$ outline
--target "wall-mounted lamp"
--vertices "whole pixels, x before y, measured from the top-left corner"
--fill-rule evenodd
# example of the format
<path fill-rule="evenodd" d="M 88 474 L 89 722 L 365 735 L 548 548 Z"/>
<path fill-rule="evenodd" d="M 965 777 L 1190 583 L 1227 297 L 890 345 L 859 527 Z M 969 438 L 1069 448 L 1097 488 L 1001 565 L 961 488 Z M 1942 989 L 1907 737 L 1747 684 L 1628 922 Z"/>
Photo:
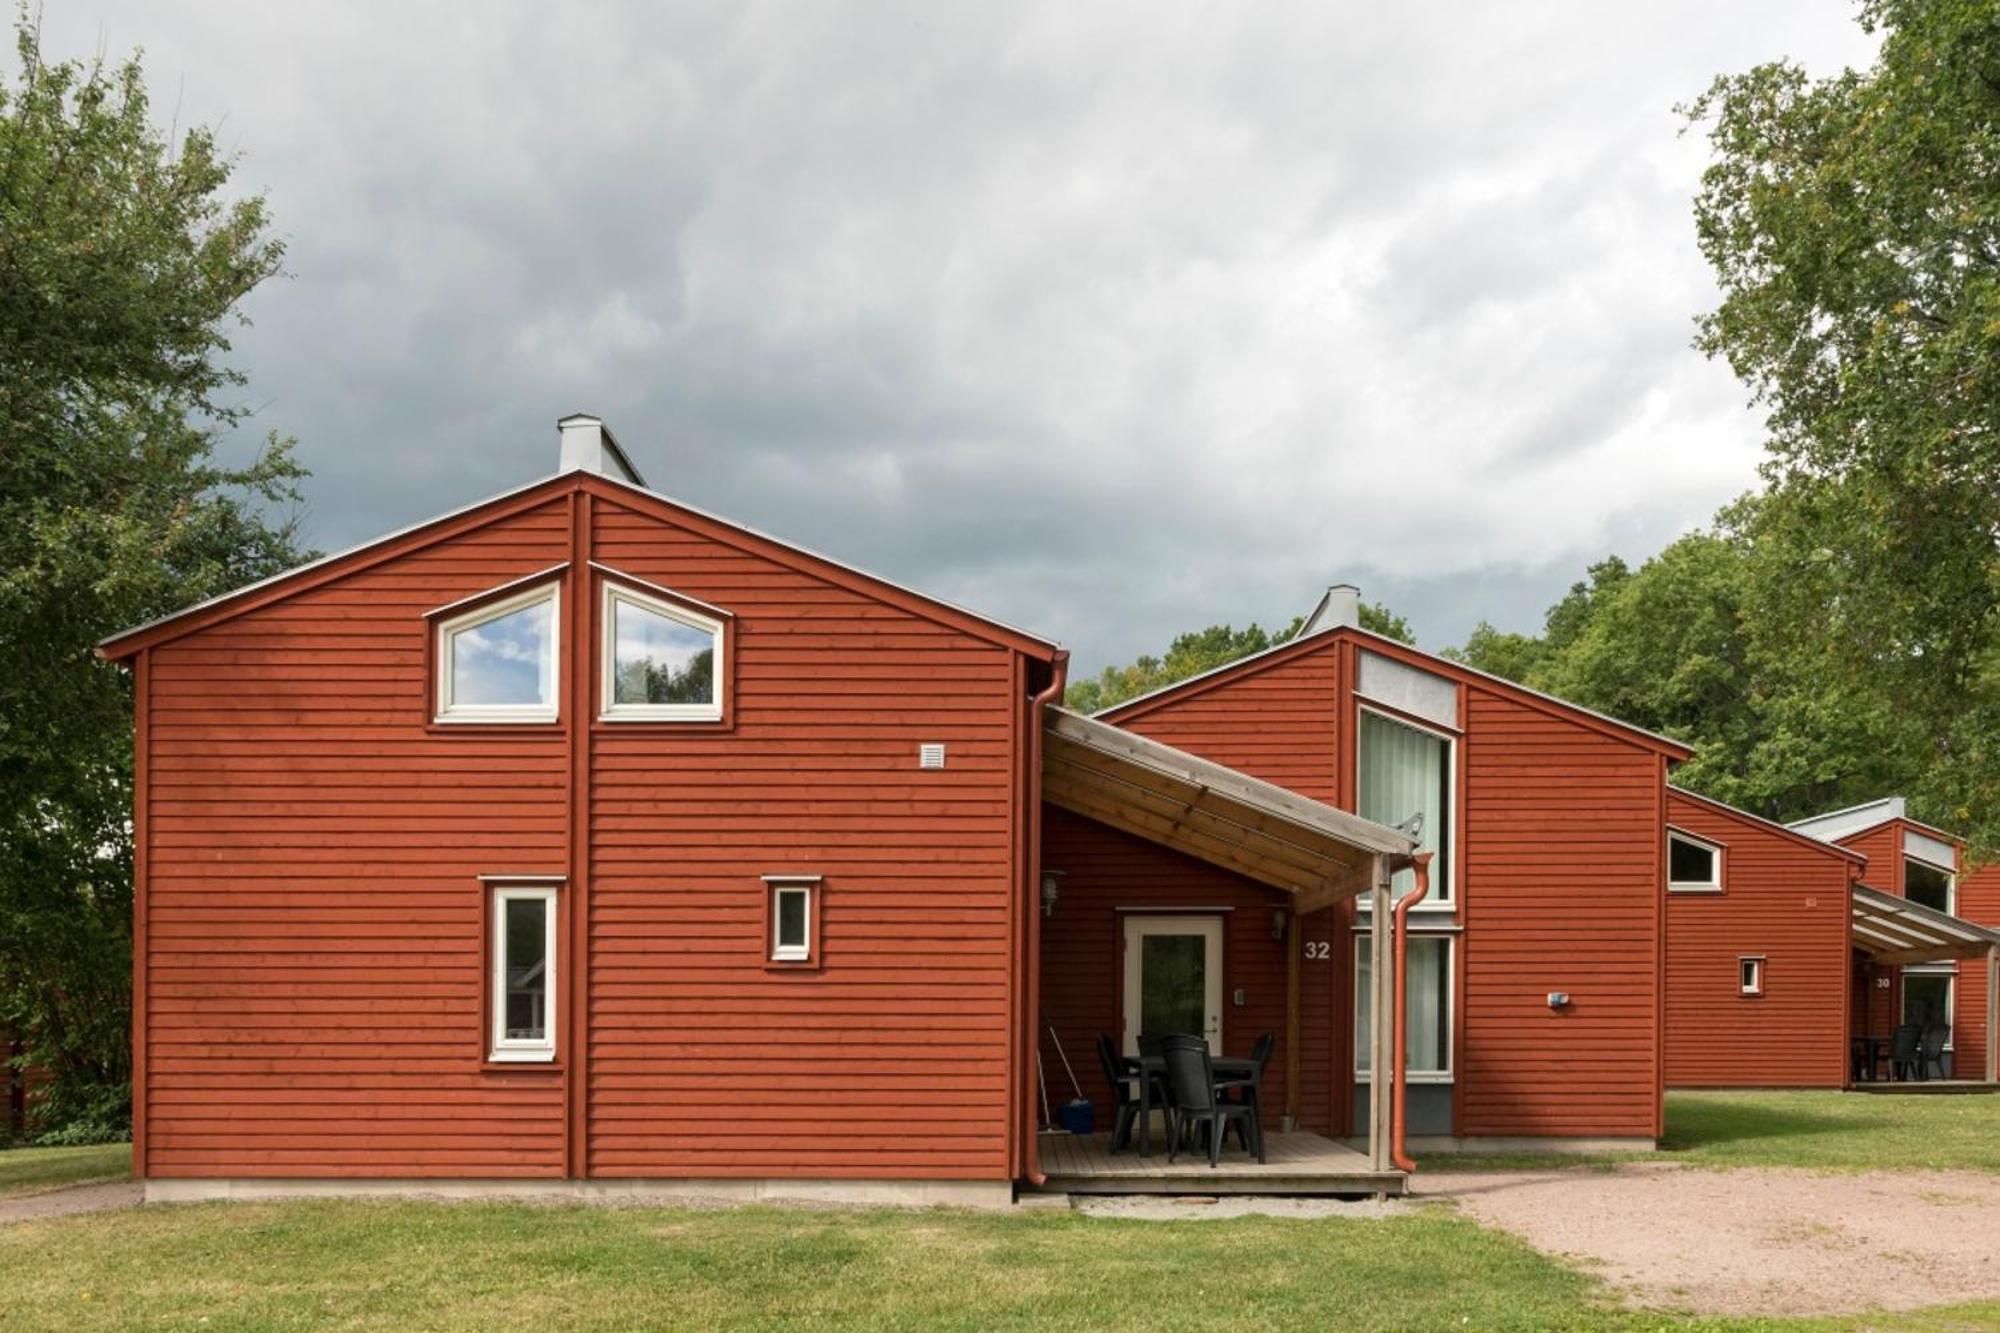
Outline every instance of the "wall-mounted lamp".
<path fill-rule="evenodd" d="M 1041 881 L 1040 892 L 1042 909 L 1045 917 L 1053 917 L 1060 897 L 1059 886 L 1060 871 L 1045 872 Z"/>
<path fill-rule="evenodd" d="M 1567 1007 L 1571 1001 L 1568 992 L 1556 991 L 1547 993 L 1547 1005 L 1553 1010 L 1561 1010 Z"/>
<path fill-rule="evenodd" d="M 1274 941 L 1282 941 L 1286 933 L 1289 919 L 1287 912 L 1283 907 L 1273 910 L 1271 922 L 1271 936 Z"/>

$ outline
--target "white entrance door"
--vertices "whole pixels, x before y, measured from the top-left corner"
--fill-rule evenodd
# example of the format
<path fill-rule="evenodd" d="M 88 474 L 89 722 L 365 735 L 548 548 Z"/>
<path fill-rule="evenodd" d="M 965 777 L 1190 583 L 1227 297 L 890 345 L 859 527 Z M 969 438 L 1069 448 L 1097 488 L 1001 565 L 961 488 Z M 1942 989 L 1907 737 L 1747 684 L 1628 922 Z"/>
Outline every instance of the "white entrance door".
<path fill-rule="evenodd" d="M 1138 1034 L 1200 1034 L 1206 1037 L 1212 1055 L 1222 1053 L 1222 919 L 1215 916 L 1164 916 L 1129 914 L 1124 919 L 1123 1048 L 1126 1054 L 1138 1054 Z"/>

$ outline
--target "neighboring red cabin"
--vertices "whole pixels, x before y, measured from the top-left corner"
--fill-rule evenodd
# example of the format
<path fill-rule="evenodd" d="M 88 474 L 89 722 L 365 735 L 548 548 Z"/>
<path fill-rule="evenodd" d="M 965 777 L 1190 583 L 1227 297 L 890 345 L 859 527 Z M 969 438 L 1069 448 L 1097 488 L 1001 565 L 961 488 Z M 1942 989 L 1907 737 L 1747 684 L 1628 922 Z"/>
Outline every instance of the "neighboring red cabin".
<path fill-rule="evenodd" d="M 1937 941 L 1932 949 L 1896 947 L 1906 942 L 1896 939 L 1867 950 L 1858 917 L 1856 948 L 1848 973 L 1852 1034 L 1886 1043 L 1898 1026 L 1942 1029 L 1949 1035 L 1941 1063 L 1947 1078 L 1990 1080 L 2000 1054 L 1989 1030 L 1987 1001 L 1997 963 L 1993 936 L 1977 927 L 2000 924 L 2000 871 L 1990 867 L 1971 875 L 1963 874 L 1963 844 L 1955 835 L 1909 818 L 1904 800 L 1895 796 L 1796 822 L 1788 827 L 1867 857 L 1863 882 L 1873 890 L 1944 915 L 1947 936 L 1968 936 Z M 1877 1049 L 1854 1074 L 1883 1076 L 1883 1049 Z"/>
<path fill-rule="evenodd" d="M 1667 1080 L 1669 1087 L 1841 1087 L 1848 1078 L 1850 1021 L 1850 889 L 1868 858 L 1687 791 L 1668 789 L 1669 865 L 1667 908 L 1666 1038 Z"/>
<path fill-rule="evenodd" d="M 1384 824 L 1422 814 L 1421 846 L 1438 854 L 1433 898 L 1412 912 L 1410 1132 L 1421 1143 L 1489 1144 L 1555 1138 L 1651 1142 L 1661 1132 L 1666 769 L 1687 747 L 1357 628 L 1358 593 L 1334 589 L 1294 641 L 1105 712 L 1105 720 Z M 1353 1133 L 1365 1111 L 1367 1079 L 1350 1042 L 1359 967 L 1354 940 L 1366 915 L 1347 903 L 1304 922 L 1293 943 L 1305 957 L 1305 1022 L 1326 1024 L 1343 1050 L 1325 1086 L 1302 1086 L 1299 1115 L 1336 1133 Z M 1121 939 L 1106 918 L 1116 907 L 1199 917 L 1204 902 L 1228 909 L 1225 989 L 1246 988 L 1242 1010 L 1253 1009 L 1273 976 L 1262 915 L 1204 885 L 1158 876 L 1143 894 L 1093 894 L 1096 966 Z M 1050 842 L 1049 866 L 1085 855 Z"/>

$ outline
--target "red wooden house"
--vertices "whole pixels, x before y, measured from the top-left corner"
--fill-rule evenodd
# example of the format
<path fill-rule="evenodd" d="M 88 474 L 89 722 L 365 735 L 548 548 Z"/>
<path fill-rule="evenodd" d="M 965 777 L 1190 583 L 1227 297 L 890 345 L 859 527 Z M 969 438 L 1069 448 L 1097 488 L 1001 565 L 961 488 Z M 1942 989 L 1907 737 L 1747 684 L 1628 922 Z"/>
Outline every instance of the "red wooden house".
<path fill-rule="evenodd" d="M 1867 857 L 1855 902 L 1852 960 L 1847 971 L 1852 1035 L 1883 1043 L 1897 1026 L 1942 1027 L 1949 1033 L 1943 1061 L 1944 1073 L 1959 1080 L 1995 1081 L 2000 1075 L 2000 1032 L 1989 1021 L 1989 999 L 2000 971 L 2000 933 L 1987 927 L 2000 925 L 2000 868 L 1989 867 L 1965 875 L 1963 842 L 1954 835 L 1910 818 L 1903 798 L 1891 797 L 1793 823 L 1794 830 Z M 1879 1048 L 1861 1057 L 1860 1074 L 1877 1074 L 1883 1053 Z"/>
<path fill-rule="evenodd" d="M 1129 1032 L 1112 995 L 1145 995 L 1168 1023 L 1203 1022 L 1218 1053 L 1272 1031 L 1280 1042 L 1266 1103 L 1302 1127 L 1248 1186 L 1393 1189 L 1385 1109 L 1368 1118 L 1368 1157 L 1324 1137 L 1357 1133 L 1350 1078 L 1350 898 L 1382 902 L 1414 839 L 1312 797 L 1342 794 L 1324 781 L 1286 791 L 1139 735 L 1058 710 L 1065 655 L 1053 644 L 651 493 L 599 421 L 564 420 L 558 475 L 114 637 L 99 652 L 133 671 L 136 698 L 135 1165 L 156 1197 L 418 1182 L 475 1191 L 563 1181 L 576 1191 L 687 1189 L 994 1201 L 1045 1179 L 1045 1140 L 1076 1188 L 1124 1168 L 1038 1130 L 1042 1086 L 1069 1099 L 1059 1063 L 1034 1058 L 1049 1018 L 1100 1104 L 1108 1091 L 1088 1073 L 1092 1028 Z M 1650 1135 L 1657 1119 L 1654 1010 L 1639 978 L 1657 967 L 1657 852 L 1602 845 L 1655 831 L 1662 743 L 1484 685 L 1456 699 L 1518 743 L 1468 754 L 1476 784 L 1521 772 L 1525 754 L 1572 745 L 1616 808 L 1583 820 L 1549 797 L 1498 822 L 1474 820 L 1453 881 L 1504 878 L 1526 852 L 1517 826 L 1560 832 L 1548 874 L 1514 872 L 1529 919 L 1493 908 L 1491 960 L 1436 953 L 1480 1017 L 1543 1014 L 1542 986 L 1575 991 L 1575 1004 L 1507 1051 L 1455 1044 L 1451 1058 L 1479 1070 L 1473 1132 Z M 1098 904 L 1230 913 L 1220 964 L 1146 973 L 1126 992 L 1109 941 L 1085 938 Z M 1597 950 L 1550 914 L 1585 861 L 1611 872 Z M 1518 955 L 1568 943 L 1573 956 L 1527 975 Z M 1384 1019 L 1359 1043 L 1387 1065 Z"/>
<path fill-rule="evenodd" d="M 1420 1145 L 1496 1146 L 1591 1142 L 1649 1146 L 1662 1130 L 1666 771 L 1691 751 L 1669 740 L 1358 628 L 1359 592 L 1344 585 L 1330 590 L 1294 640 L 1105 712 L 1104 720 L 1282 785 L 1311 799 L 1388 824 L 1421 816 L 1420 846 L 1436 855 L 1432 893 L 1411 912 L 1409 1134 Z M 1069 871 L 1064 899 L 1088 893 L 1088 910 L 1059 914 L 1045 958 L 1045 994 L 1066 1042 L 1108 1022 L 1114 996 L 1106 986 L 1070 996 L 1048 964 L 1073 977 L 1102 976 L 1160 914 L 1172 913 L 1177 932 L 1220 917 L 1230 991 L 1222 1022 L 1267 1003 L 1284 955 L 1271 951 L 1263 915 L 1194 881 L 1155 873 L 1146 894 L 1096 884 L 1096 869 L 1138 854 L 1098 827 L 1052 827 L 1047 864 Z M 1302 1122 L 1344 1136 L 1361 1125 L 1371 1079 L 1366 1058 L 1347 1034 L 1367 1011 L 1368 954 L 1357 945 L 1371 914 L 1349 901 L 1289 924 L 1304 960 L 1302 1017 L 1310 1050 L 1329 1038 L 1340 1054 L 1326 1079 L 1304 1069 L 1294 1103 Z"/>

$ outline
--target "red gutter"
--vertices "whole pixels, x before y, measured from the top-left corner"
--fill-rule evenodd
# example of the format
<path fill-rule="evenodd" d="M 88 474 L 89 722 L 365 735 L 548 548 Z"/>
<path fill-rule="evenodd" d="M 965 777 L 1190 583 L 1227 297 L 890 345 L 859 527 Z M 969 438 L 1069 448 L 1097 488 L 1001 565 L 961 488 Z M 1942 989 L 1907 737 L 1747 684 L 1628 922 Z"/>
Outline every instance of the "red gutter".
<path fill-rule="evenodd" d="M 1024 1014 L 1027 1038 L 1023 1048 L 1024 1062 L 1022 1083 L 1024 1107 L 1022 1122 L 1026 1132 L 1024 1176 L 1031 1185 L 1042 1186 L 1048 1178 L 1039 1168 L 1039 1139 L 1034 1112 L 1035 1064 L 1039 1049 L 1040 1014 L 1039 985 L 1042 906 L 1039 898 L 1042 875 L 1042 759 L 1045 707 L 1060 698 L 1066 683 L 1068 651 L 1059 649 L 1051 663 L 1051 683 L 1030 698 L 1029 716 L 1030 730 L 1027 761 L 1029 766 L 1027 827 L 1028 833 L 1027 936 Z"/>
<path fill-rule="evenodd" d="M 1394 1015 L 1393 1019 L 1391 1156 L 1394 1166 L 1407 1173 L 1416 1171 L 1416 1165 L 1407 1153 L 1405 1145 L 1407 1070 L 1406 1050 L 1407 1030 L 1407 922 L 1409 911 L 1428 894 L 1428 869 L 1434 854 L 1426 852 L 1407 858 L 1408 867 L 1415 870 L 1415 887 L 1394 906 Z"/>

